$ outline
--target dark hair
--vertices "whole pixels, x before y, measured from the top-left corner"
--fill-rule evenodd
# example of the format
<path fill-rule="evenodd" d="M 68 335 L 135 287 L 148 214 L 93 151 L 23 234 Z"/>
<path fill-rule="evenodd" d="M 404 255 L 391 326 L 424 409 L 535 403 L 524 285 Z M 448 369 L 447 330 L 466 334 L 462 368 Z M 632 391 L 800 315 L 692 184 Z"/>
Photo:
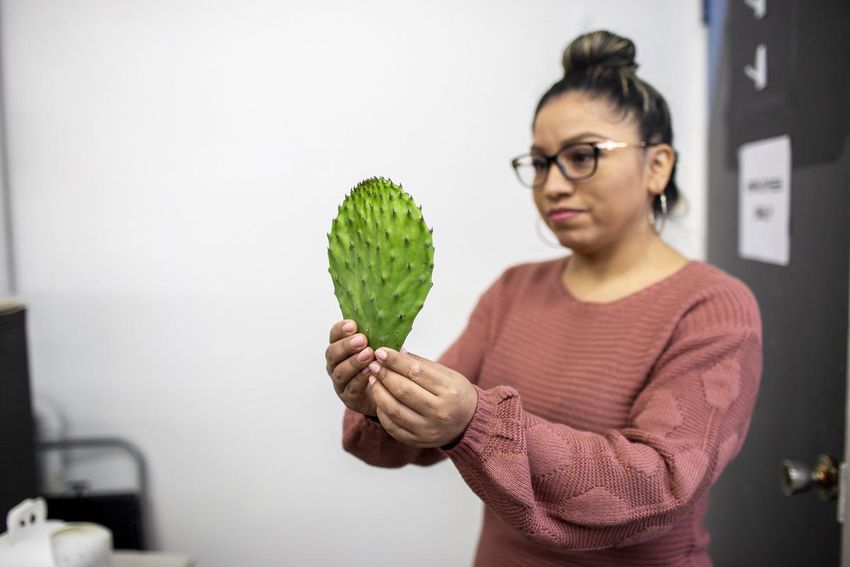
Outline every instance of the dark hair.
<path fill-rule="evenodd" d="M 535 121 L 540 110 L 550 99 L 571 91 L 581 91 L 591 95 L 605 97 L 626 116 L 630 116 L 638 123 L 642 140 L 651 143 L 664 143 L 672 145 L 673 139 L 671 117 L 666 101 L 658 91 L 636 75 L 635 47 L 632 41 L 607 31 L 596 31 L 576 37 L 564 50 L 562 61 L 564 76 L 549 88 L 540 100 L 535 111 Z M 672 211 L 679 199 L 679 191 L 675 182 L 676 162 L 663 192 L 666 197 L 668 209 Z M 653 208 L 657 215 L 661 211 L 660 196 L 653 200 Z"/>

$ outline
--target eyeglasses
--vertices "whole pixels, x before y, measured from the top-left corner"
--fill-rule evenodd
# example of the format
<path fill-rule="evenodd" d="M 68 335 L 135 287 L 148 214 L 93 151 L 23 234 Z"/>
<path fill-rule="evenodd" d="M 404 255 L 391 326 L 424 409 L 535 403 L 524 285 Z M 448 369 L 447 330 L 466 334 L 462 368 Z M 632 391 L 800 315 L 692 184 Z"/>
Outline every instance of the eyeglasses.
<path fill-rule="evenodd" d="M 644 148 L 658 144 L 656 143 L 641 142 L 637 144 L 630 144 L 608 140 L 601 142 L 577 142 L 566 145 L 556 154 L 549 156 L 536 152 L 521 155 L 511 160 L 511 164 L 520 182 L 527 187 L 537 190 L 541 189 L 545 183 L 552 164 L 556 164 L 559 170 L 566 179 L 573 181 L 585 180 L 596 174 L 600 152 L 627 147 Z"/>

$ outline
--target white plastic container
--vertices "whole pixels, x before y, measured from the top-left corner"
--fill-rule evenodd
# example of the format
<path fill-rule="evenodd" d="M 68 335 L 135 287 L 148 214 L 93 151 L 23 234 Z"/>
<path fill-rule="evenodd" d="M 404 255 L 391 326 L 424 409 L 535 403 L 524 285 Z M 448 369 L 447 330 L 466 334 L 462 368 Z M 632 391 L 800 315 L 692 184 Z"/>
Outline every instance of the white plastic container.
<path fill-rule="evenodd" d="M 68 523 L 46 519 L 47 509 L 44 498 L 26 500 L 11 510 L 7 515 L 7 532 L 0 535 L 0 567 L 111 567 L 112 535 L 110 531 L 102 526 L 89 523 Z"/>

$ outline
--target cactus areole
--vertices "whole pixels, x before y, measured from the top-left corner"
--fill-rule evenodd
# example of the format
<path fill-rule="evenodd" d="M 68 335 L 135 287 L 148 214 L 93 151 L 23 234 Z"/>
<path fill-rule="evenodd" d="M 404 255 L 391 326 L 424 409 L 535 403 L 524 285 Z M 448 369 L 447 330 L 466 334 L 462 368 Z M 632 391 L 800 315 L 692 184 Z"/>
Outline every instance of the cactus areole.
<path fill-rule="evenodd" d="M 340 206 L 328 237 L 329 271 L 333 280 L 335 292 L 344 318 L 354 320 L 373 348 L 385 346 L 398 350 L 406 339 L 432 285 L 433 255 L 432 231 L 425 223 L 421 209 L 401 187 L 384 178 L 372 178 L 361 182 L 348 194 Z"/>

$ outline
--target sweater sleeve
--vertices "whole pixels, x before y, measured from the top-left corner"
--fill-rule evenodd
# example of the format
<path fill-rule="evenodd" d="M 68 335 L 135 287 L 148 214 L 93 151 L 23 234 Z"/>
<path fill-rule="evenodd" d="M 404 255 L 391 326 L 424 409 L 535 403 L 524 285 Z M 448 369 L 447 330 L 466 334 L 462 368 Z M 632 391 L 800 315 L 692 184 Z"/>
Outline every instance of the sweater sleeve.
<path fill-rule="evenodd" d="M 472 421 L 459 443 L 447 452 L 467 483 L 492 511 L 531 540 L 546 547 L 585 550 L 633 545 L 657 537 L 675 525 L 717 478 L 728 462 L 739 452 L 748 429 L 762 369 L 761 325 L 757 304 L 748 289 L 701 301 L 682 317 L 631 409 L 626 427 L 597 433 L 578 430 L 563 424 L 550 422 L 525 411 L 519 393 L 511 387 L 478 388 L 479 404 Z"/>
<path fill-rule="evenodd" d="M 446 453 L 438 448 L 417 448 L 408 446 L 396 440 L 385 431 L 379 422 L 370 419 L 363 415 L 346 408 L 343 420 L 343 449 L 372 466 L 395 468 L 410 464 L 426 466 L 442 461 L 446 458 Z M 476 384 L 484 356 L 487 334 L 490 329 L 490 321 L 493 305 L 499 292 L 501 282 L 497 281 L 482 295 L 473 311 L 463 332 L 438 361 L 442 364 L 459 372 L 472 382 Z"/>

